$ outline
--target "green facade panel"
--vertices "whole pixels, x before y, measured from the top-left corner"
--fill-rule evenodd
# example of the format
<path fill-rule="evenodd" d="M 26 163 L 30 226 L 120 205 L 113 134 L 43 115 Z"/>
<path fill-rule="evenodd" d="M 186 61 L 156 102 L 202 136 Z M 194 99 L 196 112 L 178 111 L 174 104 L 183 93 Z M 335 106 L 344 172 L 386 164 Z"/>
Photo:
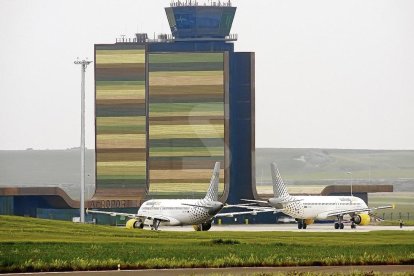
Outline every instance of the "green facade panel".
<path fill-rule="evenodd" d="M 221 161 L 224 169 L 225 143 L 225 115 L 224 52 L 194 53 L 170 52 L 166 53 L 148 53 L 148 78 L 149 86 L 148 91 L 149 143 L 149 180 L 150 196 L 196 196 L 205 192 L 209 182 L 213 166 L 216 161 Z M 224 174 L 222 169 L 221 176 L 221 183 L 224 183 Z"/>
<path fill-rule="evenodd" d="M 146 176 L 147 167 L 146 156 L 146 68 L 145 64 L 146 56 L 145 46 L 139 45 L 124 47 L 120 45 L 95 45 L 95 115 L 96 137 L 96 185 L 97 193 L 103 189 L 117 189 L 119 193 L 123 189 L 136 189 L 145 191 L 147 183 Z"/>

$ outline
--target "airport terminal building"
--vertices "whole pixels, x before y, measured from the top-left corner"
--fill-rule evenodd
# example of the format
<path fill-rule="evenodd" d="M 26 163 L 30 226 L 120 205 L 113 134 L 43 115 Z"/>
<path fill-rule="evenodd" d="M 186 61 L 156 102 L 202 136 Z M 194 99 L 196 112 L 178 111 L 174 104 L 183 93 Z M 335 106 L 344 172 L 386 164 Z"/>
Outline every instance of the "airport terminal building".
<path fill-rule="evenodd" d="M 254 80 L 254 52 L 235 52 L 233 42 L 237 39 L 230 32 L 236 9 L 229 4 L 208 6 L 186 5 L 176 3 L 165 9 L 172 35 L 159 35 L 151 40 L 146 33 L 138 33 L 133 39 L 121 38 L 114 44 L 95 44 L 95 97 L 96 133 L 96 197 L 119 196 L 132 196 L 142 200 L 149 197 L 185 198 L 202 196 L 207 189 L 214 163 L 221 161 L 222 201 L 238 202 L 240 198 L 252 198 L 256 195 L 254 176 L 255 137 L 254 98 L 255 93 Z"/>
<path fill-rule="evenodd" d="M 94 44 L 95 110 L 95 194 L 84 206 L 90 208 L 135 212 L 145 200 L 152 198 L 201 198 L 205 195 L 215 162 L 221 161 L 220 184 L 220 200 L 231 204 L 239 203 L 241 199 L 260 199 L 256 192 L 255 159 L 255 54 L 251 52 L 234 52 L 234 46 L 237 36 L 229 33 L 237 9 L 229 3 L 206 5 L 175 3 L 165 9 L 171 32 L 150 38 L 146 33 L 138 33 L 132 38 L 119 37 L 114 44 Z M 0 189 L 0 214 L 11 214 L 38 217 L 68 219 L 79 215 L 79 202 L 73 199 L 60 187 L 11 187 Z M 392 192 L 392 187 L 371 187 L 360 188 L 361 197 L 367 201 L 367 192 Z M 254 222 L 276 222 L 278 214 L 268 213 L 254 217 L 247 215 Z M 117 224 L 121 218 L 101 216 L 99 223 Z M 330 188 L 326 194 L 347 194 L 347 190 Z M 245 217 L 241 216 L 237 222 L 243 222 Z M 272 195 L 263 195 L 265 200 Z"/>

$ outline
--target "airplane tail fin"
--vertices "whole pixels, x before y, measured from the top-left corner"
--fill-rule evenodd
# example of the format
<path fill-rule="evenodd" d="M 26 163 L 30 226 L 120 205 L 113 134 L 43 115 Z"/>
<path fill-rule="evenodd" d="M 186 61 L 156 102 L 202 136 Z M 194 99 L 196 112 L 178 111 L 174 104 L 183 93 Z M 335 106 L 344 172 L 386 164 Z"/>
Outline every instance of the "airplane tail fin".
<path fill-rule="evenodd" d="M 277 198 L 283 198 L 288 197 L 290 196 L 288 192 L 287 191 L 286 185 L 285 185 L 275 162 L 274 161 L 271 165 L 271 169 L 273 186 L 274 197 Z"/>
<path fill-rule="evenodd" d="M 211 201 L 217 201 L 218 199 L 218 190 L 219 180 L 220 166 L 220 162 L 216 162 L 214 168 L 213 173 L 211 178 L 210 183 L 206 196 L 205 196 L 204 200 Z"/>

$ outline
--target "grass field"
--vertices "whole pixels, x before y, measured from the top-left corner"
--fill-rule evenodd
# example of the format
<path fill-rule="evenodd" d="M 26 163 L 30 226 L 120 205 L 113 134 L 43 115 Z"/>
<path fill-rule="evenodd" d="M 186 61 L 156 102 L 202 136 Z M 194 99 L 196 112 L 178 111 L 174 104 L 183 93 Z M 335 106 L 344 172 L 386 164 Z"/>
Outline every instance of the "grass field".
<path fill-rule="evenodd" d="M 397 221 L 401 219 L 405 222 L 414 222 L 414 202 L 413 200 L 414 196 L 413 192 L 397 192 L 393 193 L 374 193 L 369 195 L 369 206 L 381 206 L 389 204 L 395 204 L 395 209 L 389 209 L 379 210 L 377 213 L 378 216 L 384 219 L 390 221 Z"/>
<path fill-rule="evenodd" d="M 179 232 L 139 230 L 130 230 L 108 226 L 75 224 L 68 222 L 6 216 L 0 216 L 0 272 L 51 271 L 60 271 L 102 269 L 116 269 L 118 264 L 123 268 L 221 267 L 238 266 L 268 266 L 325 265 L 402 264 L 414 264 L 414 234 L 410 231 L 385 231 L 353 233 L 344 233 L 250 232 Z"/>

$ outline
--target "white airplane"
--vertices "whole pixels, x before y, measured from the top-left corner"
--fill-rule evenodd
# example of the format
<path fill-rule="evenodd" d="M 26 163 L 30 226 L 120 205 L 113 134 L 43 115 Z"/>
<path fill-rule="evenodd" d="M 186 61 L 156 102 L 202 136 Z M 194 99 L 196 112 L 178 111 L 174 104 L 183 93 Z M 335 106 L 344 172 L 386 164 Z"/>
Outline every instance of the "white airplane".
<path fill-rule="evenodd" d="M 266 201 L 252 200 L 243 200 L 246 201 L 260 203 L 267 203 L 274 209 L 269 209 L 269 207 L 249 207 L 253 209 L 265 211 L 281 212 L 298 220 L 298 229 L 305 229 L 316 220 L 336 219 L 334 226 L 335 229 L 344 229 L 344 222 L 351 222 L 351 228 L 356 228 L 356 225 L 366 225 L 370 223 L 373 210 L 391 208 L 395 208 L 392 205 L 373 208 L 369 208 L 361 198 L 350 196 L 291 196 L 288 192 L 275 163 L 271 163 L 271 167 L 274 196 Z"/>
<path fill-rule="evenodd" d="M 219 217 L 233 217 L 234 215 L 249 214 L 254 215 L 261 211 L 254 210 L 250 211 L 227 213 L 217 214 L 225 207 L 242 207 L 249 204 L 231 205 L 225 205 L 218 201 L 218 188 L 219 182 L 220 162 L 216 162 L 214 168 L 207 194 L 203 199 L 154 199 L 144 202 L 138 210 L 137 214 L 124 213 L 93 210 L 86 210 L 87 213 L 100 214 L 105 214 L 113 216 L 122 216 L 131 218 L 126 222 L 126 227 L 130 229 L 135 228 L 143 228 L 145 224 L 150 226 L 152 230 L 158 230 L 159 225 L 170 226 L 192 225 L 196 231 L 208 231 L 211 227 L 212 219 Z"/>

